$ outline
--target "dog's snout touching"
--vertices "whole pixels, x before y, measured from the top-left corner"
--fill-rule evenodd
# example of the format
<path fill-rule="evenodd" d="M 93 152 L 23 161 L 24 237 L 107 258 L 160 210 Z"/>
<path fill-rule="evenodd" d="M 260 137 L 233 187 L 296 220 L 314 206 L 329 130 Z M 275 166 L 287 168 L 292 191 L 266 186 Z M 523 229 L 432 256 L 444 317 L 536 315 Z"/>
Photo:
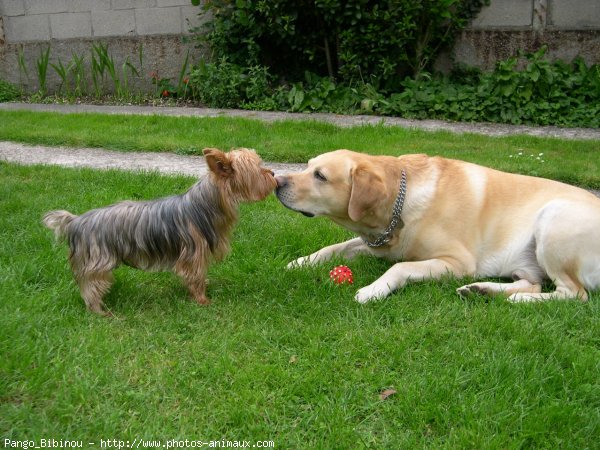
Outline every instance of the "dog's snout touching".
<path fill-rule="evenodd" d="M 288 182 L 287 177 L 283 176 L 276 176 L 275 178 L 277 182 L 277 187 L 280 188 L 287 186 Z"/>

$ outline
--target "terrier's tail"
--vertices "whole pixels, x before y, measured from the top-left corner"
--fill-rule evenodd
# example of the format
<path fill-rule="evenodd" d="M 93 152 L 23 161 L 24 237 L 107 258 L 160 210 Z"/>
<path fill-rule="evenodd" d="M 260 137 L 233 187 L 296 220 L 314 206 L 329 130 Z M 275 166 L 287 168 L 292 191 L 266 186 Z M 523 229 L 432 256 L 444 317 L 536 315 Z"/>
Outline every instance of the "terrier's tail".
<path fill-rule="evenodd" d="M 57 239 L 64 239 L 67 235 L 67 230 L 69 225 L 77 216 L 67 211 L 63 210 L 58 210 L 56 211 L 51 211 L 45 214 L 42 220 L 45 226 L 54 231 L 55 235 Z"/>

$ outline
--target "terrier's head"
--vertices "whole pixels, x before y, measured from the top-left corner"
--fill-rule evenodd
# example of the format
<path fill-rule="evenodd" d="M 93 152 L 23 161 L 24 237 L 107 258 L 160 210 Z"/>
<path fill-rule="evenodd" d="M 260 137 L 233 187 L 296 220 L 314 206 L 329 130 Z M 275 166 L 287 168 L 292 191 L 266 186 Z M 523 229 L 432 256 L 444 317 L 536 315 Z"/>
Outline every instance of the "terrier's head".
<path fill-rule="evenodd" d="M 205 148 L 203 152 L 212 177 L 215 182 L 228 190 L 230 195 L 241 201 L 257 201 L 262 200 L 272 192 L 277 185 L 272 170 L 262 167 L 262 160 L 253 149 L 239 148 L 226 153 L 214 148 Z"/>

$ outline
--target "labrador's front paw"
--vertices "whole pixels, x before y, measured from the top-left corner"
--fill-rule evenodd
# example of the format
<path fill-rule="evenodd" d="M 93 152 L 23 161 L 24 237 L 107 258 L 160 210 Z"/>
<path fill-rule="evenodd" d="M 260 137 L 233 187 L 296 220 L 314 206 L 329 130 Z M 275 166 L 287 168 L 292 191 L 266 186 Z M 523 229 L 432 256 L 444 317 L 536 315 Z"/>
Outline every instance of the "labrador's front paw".
<path fill-rule="evenodd" d="M 306 256 L 297 259 L 287 264 L 286 268 L 289 269 L 294 269 L 307 265 L 312 265 L 312 263 L 310 259 L 310 256 Z"/>
<path fill-rule="evenodd" d="M 364 304 L 372 300 L 378 299 L 382 299 L 388 296 L 391 292 L 388 286 L 386 285 L 381 286 L 376 283 L 370 285 L 365 287 L 358 290 L 355 296 L 355 300 L 362 304 Z"/>

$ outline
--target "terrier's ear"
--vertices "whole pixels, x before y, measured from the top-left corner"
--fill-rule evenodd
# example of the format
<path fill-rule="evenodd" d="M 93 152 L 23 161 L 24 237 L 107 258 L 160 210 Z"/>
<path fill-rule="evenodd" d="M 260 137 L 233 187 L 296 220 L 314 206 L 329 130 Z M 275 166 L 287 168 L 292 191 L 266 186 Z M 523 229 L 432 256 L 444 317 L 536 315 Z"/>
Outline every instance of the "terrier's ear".
<path fill-rule="evenodd" d="M 211 172 L 218 176 L 226 178 L 233 174 L 233 169 L 231 164 L 231 160 L 227 154 L 215 148 L 205 148 L 203 151 L 208 166 Z"/>
<path fill-rule="evenodd" d="M 375 209 L 385 194 L 385 187 L 383 181 L 380 176 L 373 171 L 373 169 L 361 165 L 354 168 L 352 172 L 352 188 L 348 208 L 348 214 L 351 220 L 357 222 L 364 218 L 370 210 Z"/>

